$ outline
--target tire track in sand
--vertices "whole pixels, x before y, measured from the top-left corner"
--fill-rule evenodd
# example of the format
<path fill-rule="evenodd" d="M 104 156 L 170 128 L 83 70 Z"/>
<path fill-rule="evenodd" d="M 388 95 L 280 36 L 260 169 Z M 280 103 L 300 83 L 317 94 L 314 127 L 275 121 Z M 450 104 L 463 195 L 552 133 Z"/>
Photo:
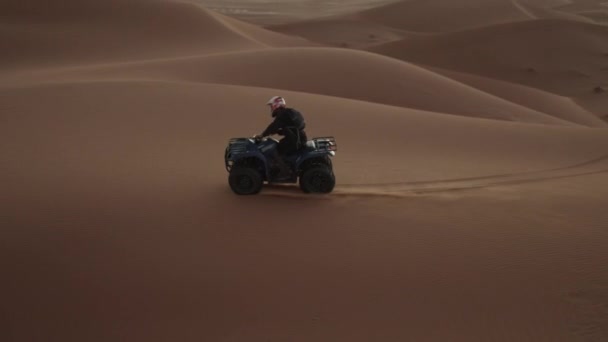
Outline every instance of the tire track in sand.
<path fill-rule="evenodd" d="M 487 188 L 497 186 L 514 185 L 533 182 L 547 181 L 557 179 L 576 177 L 601 173 L 608 173 L 608 154 L 598 158 L 573 165 L 557 168 L 526 172 L 466 178 L 449 179 L 430 181 L 423 181 L 379 184 L 337 184 L 330 196 L 349 197 L 409 197 L 416 195 L 469 190 Z M 302 194 L 298 187 L 291 186 L 269 185 L 261 193 L 267 195 L 290 196 L 300 197 L 309 195 Z"/>

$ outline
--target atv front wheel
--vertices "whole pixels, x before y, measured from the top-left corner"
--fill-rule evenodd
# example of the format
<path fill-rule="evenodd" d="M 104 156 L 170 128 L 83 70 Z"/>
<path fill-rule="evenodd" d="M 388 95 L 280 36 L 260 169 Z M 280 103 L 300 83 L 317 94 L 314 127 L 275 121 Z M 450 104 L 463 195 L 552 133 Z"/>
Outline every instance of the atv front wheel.
<path fill-rule="evenodd" d="M 261 191 L 263 183 L 262 177 L 258 171 L 250 167 L 242 167 L 236 167 L 232 169 L 229 175 L 229 184 L 233 192 L 239 195 L 253 195 L 258 193 Z"/>
<path fill-rule="evenodd" d="M 325 166 L 315 166 L 305 171 L 300 178 L 300 182 L 299 180 L 301 190 L 306 193 L 329 193 L 334 190 L 335 182 L 335 177 L 333 173 L 329 167 Z"/>

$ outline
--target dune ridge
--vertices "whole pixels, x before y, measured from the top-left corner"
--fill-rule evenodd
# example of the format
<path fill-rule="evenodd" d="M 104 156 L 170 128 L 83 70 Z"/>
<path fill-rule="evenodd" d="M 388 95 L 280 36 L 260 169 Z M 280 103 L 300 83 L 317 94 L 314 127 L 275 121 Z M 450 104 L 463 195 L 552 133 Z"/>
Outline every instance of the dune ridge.
<path fill-rule="evenodd" d="M 402 31 L 404 30 L 394 28 L 362 18 L 356 14 L 350 15 L 343 15 L 313 19 L 287 23 L 283 24 L 266 26 L 267 29 L 277 32 L 301 37 L 324 45 L 345 47 L 352 48 L 362 48 L 383 43 L 399 40 L 416 33 Z"/>
<path fill-rule="evenodd" d="M 608 24 L 608 9 L 600 9 L 596 10 L 592 10 L 577 12 L 577 15 L 586 17 L 591 19 L 598 23 L 607 24 Z"/>
<path fill-rule="evenodd" d="M 82 68 L 57 74 L 58 79 L 74 77 L 105 78 L 166 79 L 195 82 L 233 84 L 263 87 L 277 87 L 282 89 L 335 96 L 443 113 L 493 119 L 535 123 L 568 125 L 573 123 L 508 101 L 414 65 L 397 60 L 365 52 L 330 48 L 292 48 L 284 49 L 261 50 L 186 58 L 144 62 L 136 62 L 115 66 Z M 357 80 L 343 80 L 341 76 L 364 65 L 367 69 L 359 71 Z M 362 87 L 362 84 L 375 84 L 375 88 Z"/>
<path fill-rule="evenodd" d="M 531 20 L 530 16 L 512 0 L 463 0 L 446 2 L 441 0 L 411 0 L 407 1 L 401 1 L 381 7 L 363 11 L 359 15 L 370 20 L 382 23 L 388 26 L 418 32 L 427 32 L 434 33 L 456 31 L 495 24 L 510 22 Z"/>
<path fill-rule="evenodd" d="M 10 163 L 12 177 L 24 177 L 23 172 L 36 173 L 44 164 L 58 172 L 48 172 L 45 177 L 61 176 L 60 170 L 68 168 L 77 174 L 80 164 L 70 162 L 70 158 L 96 159 L 86 169 L 100 177 L 115 163 L 108 161 L 117 158 L 130 165 L 136 160 L 145 159 L 151 164 L 150 154 L 175 152 L 192 139 L 199 142 L 184 151 L 199 154 L 202 147 L 206 156 L 223 147 L 227 138 L 255 133 L 266 126 L 269 117 L 262 100 L 280 91 L 309 118 L 309 130 L 314 136 L 333 135 L 350 149 L 342 151 L 343 158 L 336 161 L 336 168 L 347 168 L 358 161 L 361 155 L 374 155 L 375 162 L 367 162 L 358 166 L 361 173 L 342 173 L 343 183 L 399 181 L 406 172 L 411 181 L 441 179 L 446 167 L 451 167 L 450 174 L 459 178 L 498 174 L 502 171 L 520 172 L 578 164 L 602 156 L 605 152 L 598 142 L 608 139 L 604 130 L 591 129 L 583 126 L 535 125 L 519 122 L 507 122 L 436 113 L 323 95 L 303 93 L 280 89 L 167 80 L 81 80 L 0 88 L 3 97 L 13 99 L 14 106 L 2 130 L 3 136 L 15 139 L 10 145 L 2 145 L 7 156 L 20 157 L 12 148 L 19 140 L 23 149 L 37 155 L 26 164 Z M 403 157 L 411 162 L 403 164 L 394 163 L 392 168 L 374 176 L 371 171 L 378 161 Z M 110 145 L 115 153 L 101 154 L 92 153 L 111 135 L 117 135 Z M 208 176 L 223 178 L 225 171 L 222 167 L 211 167 Z M 556 148 L 564 135 L 570 138 L 572 143 Z M 60 110 L 52 117 L 43 109 L 52 106 Z M 167 143 L 171 145 L 154 152 L 151 146 Z M 118 119 L 122 122 L 120 129 L 108 130 Z M 90 143 L 78 144 L 74 142 L 87 137 L 93 139 Z M 63 125 L 76 118 L 82 118 L 78 125 Z M 123 148 L 133 151 L 128 156 L 117 152 Z M 214 125 L 204 125 L 210 116 L 214 117 Z M 441 131 L 440 136 L 428 135 L 427 131 Z M 24 132 L 32 132 L 36 138 L 31 140 Z M 202 161 L 193 160 L 199 169 Z M 480 157 L 483 162 L 470 163 Z M 165 129 L 172 133 L 163 136 Z M 259 111 L 251 111 L 255 104 Z M 133 174 L 122 174 L 129 179 Z M 28 103 L 27 98 L 38 99 Z M 63 182 L 52 183 L 59 187 Z M 182 138 L 174 140 L 182 132 Z M 16 185 L 23 182 L 9 182 Z M 92 182 L 91 187 L 99 186 Z"/>
<path fill-rule="evenodd" d="M 608 85 L 608 75 L 605 70 L 608 66 L 608 27 L 600 25 L 557 19 L 544 19 L 532 21 L 495 25 L 482 28 L 439 35 L 433 37 L 415 38 L 374 46 L 367 50 L 418 64 L 472 74 L 525 85 L 575 99 L 584 105 L 589 94 L 593 94 L 595 88 Z M 596 115 L 603 115 L 607 113 L 594 111 Z M 524 55 L 518 51 L 527 51 Z"/>
<path fill-rule="evenodd" d="M 274 45 L 285 46 L 311 45 L 308 41 L 295 37 L 289 37 L 244 23 L 237 23 L 232 19 L 207 10 L 196 4 L 182 1 L 144 0 L 118 0 L 102 1 L 90 0 L 82 1 L 70 0 L 59 3 L 31 3 L 12 0 L 2 4 L 3 21 L 0 25 L 0 49 L 4 51 L 0 59 L 0 67 L 7 69 L 17 67 L 50 66 L 61 64 L 86 64 L 112 60 L 121 61 L 221 52 L 263 48 Z"/>
<path fill-rule="evenodd" d="M 566 12 L 575 13 L 583 11 L 600 9 L 605 7 L 605 1 L 601 0 L 577 0 L 575 1 L 569 1 L 557 6 L 556 9 Z"/>
<path fill-rule="evenodd" d="M 510 101 L 535 110 L 552 115 L 565 120 L 593 127 L 605 127 L 607 123 L 594 114 L 580 106 L 572 99 L 567 97 L 561 96 L 534 88 L 522 85 L 464 73 L 435 68 L 430 69 L 434 71 L 448 77 Z"/>
<path fill-rule="evenodd" d="M 352 48 L 364 48 L 405 38 L 452 32 L 485 27 L 491 25 L 541 19 L 566 19 L 587 22 L 592 22 L 592 20 L 576 14 L 554 10 L 555 4 L 533 1 L 511 0 L 463 0 L 448 2 L 440 0 L 409 0 L 398 1 L 355 13 L 332 16 L 268 26 L 266 28 L 279 32 L 299 36 L 321 43 Z"/>
<path fill-rule="evenodd" d="M 555 82 L 546 76 L 567 77 L 568 74 L 580 84 L 580 79 L 593 79 L 602 73 L 598 70 L 605 60 L 603 53 L 608 49 L 608 27 L 598 25 L 555 19 L 540 20 L 494 25 L 482 28 L 421 38 L 389 43 L 373 47 L 368 50 L 412 62 L 501 79 L 510 80 L 539 87 L 543 85 L 554 92 L 563 93 L 557 90 L 572 89 L 568 82 Z M 515 51 L 528 51 L 525 55 Z M 562 39 L 567 36 L 571 39 Z"/>
<path fill-rule="evenodd" d="M 551 3 L 544 4 L 533 1 L 521 1 L 512 0 L 517 4 L 531 17 L 535 19 L 557 19 L 574 21 L 590 23 L 591 24 L 596 22 L 590 18 L 581 15 L 577 13 L 572 13 L 563 11 L 555 10 L 556 4 L 551 5 Z"/>

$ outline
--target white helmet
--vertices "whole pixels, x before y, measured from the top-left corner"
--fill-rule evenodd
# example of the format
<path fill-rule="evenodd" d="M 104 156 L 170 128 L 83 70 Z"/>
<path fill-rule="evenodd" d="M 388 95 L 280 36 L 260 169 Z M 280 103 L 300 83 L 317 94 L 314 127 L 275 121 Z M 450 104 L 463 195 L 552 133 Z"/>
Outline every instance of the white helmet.
<path fill-rule="evenodd" d="M 271 109 L 271 113 L 273 113 L 277 108 L 282 107 L 286 107 L 286 103 L 285 99 L 279 96 L 273 96 L 267 103 L 267 105 L 269 105 Z"/>

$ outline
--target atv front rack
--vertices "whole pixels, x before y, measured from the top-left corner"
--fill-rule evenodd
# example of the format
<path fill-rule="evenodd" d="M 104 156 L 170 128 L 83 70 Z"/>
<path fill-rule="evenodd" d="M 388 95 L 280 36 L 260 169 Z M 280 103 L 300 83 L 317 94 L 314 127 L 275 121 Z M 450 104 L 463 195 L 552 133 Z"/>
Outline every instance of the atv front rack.
<path fill-rule="evenodd" d="M 226 148 L 224 157 L 225 161 L 225 166 L 227 171 L 230 172 L 233 164 L 232 155 L 246 152 L 247 148 L 247 143 L 251 140 L 248 138 L 230 138 L 228 144 Z"/>

